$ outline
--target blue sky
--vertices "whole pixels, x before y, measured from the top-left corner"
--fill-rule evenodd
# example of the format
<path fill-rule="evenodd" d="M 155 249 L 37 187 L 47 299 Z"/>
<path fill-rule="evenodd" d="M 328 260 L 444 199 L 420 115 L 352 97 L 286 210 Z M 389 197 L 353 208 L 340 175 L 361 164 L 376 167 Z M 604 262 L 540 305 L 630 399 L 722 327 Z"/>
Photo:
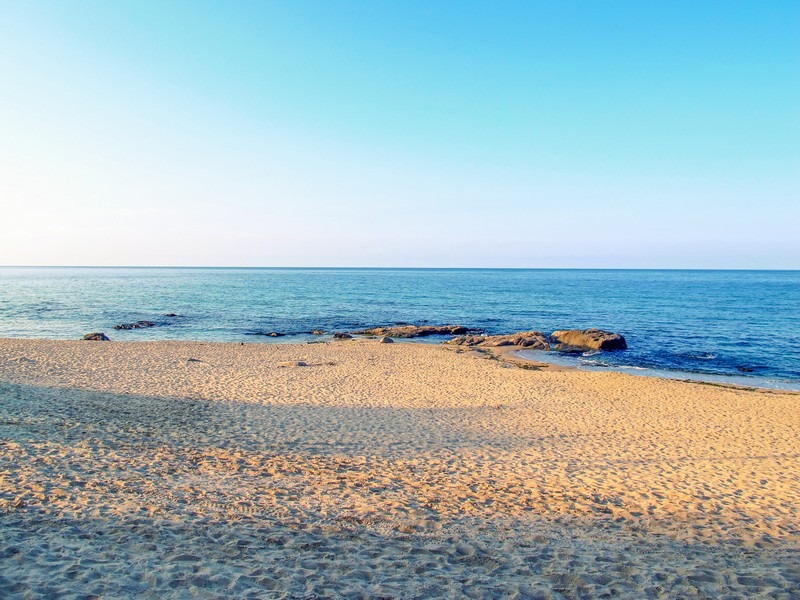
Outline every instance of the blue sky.
<path fill-rule="evenodd" d="M 800 268 L 800 2 L 789 2 L 372 2 L 144 2 L 0 2 L 0 264 L 141 265 L 744 268 Z"/>

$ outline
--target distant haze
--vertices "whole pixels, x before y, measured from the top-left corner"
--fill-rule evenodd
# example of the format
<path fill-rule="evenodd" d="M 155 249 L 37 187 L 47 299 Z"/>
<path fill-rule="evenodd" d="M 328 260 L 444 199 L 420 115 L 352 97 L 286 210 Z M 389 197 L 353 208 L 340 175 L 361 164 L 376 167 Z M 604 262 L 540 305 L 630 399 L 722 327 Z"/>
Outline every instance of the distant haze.
<path fill-rule="evenodd" d="M 28 1 L 0 0 L 0 265 L 138 265 L 744 268 L 800 269 L 800 2 L 780 2 L 370 2 Z"/>

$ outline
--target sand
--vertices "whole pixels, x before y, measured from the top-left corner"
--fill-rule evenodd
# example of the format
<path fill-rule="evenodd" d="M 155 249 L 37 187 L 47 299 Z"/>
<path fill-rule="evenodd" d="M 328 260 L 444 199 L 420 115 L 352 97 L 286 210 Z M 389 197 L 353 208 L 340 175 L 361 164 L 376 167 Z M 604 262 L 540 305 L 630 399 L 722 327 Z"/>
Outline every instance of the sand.
<path fill-rule="evenodd" d="M 800 395 L 739 389 L 602 372 L 520 368 L 490 355 L 441 346 L 359 340 L 305 345 L 81 342 L 0 339 L 0 597 L 283 598 L 800 598 Z"/>

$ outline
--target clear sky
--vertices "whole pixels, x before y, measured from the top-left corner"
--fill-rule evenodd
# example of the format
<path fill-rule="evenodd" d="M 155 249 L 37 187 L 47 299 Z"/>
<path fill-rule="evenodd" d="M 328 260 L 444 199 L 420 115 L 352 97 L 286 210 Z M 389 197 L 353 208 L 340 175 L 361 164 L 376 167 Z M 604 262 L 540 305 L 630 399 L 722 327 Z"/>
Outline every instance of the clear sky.
<path fill-rule="evenodd" d="M 93 265 L 800 268 L 800 3 L 796 1 L 585 1 L 513 2 L 334 0 L 273 2 L 0 0 L 0 265 Z"/>

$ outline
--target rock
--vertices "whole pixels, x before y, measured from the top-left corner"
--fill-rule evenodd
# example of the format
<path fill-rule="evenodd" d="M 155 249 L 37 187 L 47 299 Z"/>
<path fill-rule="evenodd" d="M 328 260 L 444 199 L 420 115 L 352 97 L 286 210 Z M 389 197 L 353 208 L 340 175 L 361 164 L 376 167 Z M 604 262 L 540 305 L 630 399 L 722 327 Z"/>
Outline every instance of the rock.
<path fill-rule="evenodd" d="M 593 328 L 585 330 L 564 330 L 554 331 L 550 336 L 551 341 L 556 344 L 556 349 L 560 351 L 603 350 L 615 350 L 626 349 L 627 345 L 624 337 L 618 334 Z"/>
<path fill-rule="evenodd" d="M 163 316 L 168 317 L 179 317 L 182 316 L 174 313 L 173 313 L 167 313 Z"/>
<path fill-rule="evenodd" d="M 541 331 L 529 331 L 527 332 L 520 332 L 508 335 L 484 336 L 462 336 L 456 337 L 445 343 L 453 345 L 494 347 L 511 346 L 517 346 L 530 349 L 543 350 L 550 350 L 550 345 L 546 337 Z"/>
<path fill-rule="evenodd" d="M 391 327 L 379 327 L 352 332 L 359 335 L 387 336 L 395 338 L 406 338 L 425 337 L 433 335 L 463 335 L 475 331 L 467 327 L 450 325 L 440 326 L 430 326 L 403 325 Z"/>
<path fill-rule="evenodd" d="M 324 330 L 316 329 L 311 332 L 314 335 L 324 335 L 325 331 Z"/>
<path fill-rule="evenodd" d="M 104 333 L 100 332 L 93 332 L 95 333 L 90 333 L 83 336 L 82 340 L 97 341 L 111 341 Z"/>
<path fill-rule="evenodd" d="M 286 334 L 272 331 L 270 332 L 265 331 L 255 331 L 251 332 L 248 332 L 247 335 L 261 336 L 272 337 L 282 337 Z"/>
<path fill-rule="evenodd" d="M 352 339 L 353 336 L 347 333 L 341 332 L 337 332 L 333 334 L 334 339 L 342 340 L 351 339 Z"/>
<path fill-rule="evenodd" d="M 142 328 L 147 328 L 156 326 L 155 322 L 145 320 L 141 320 L 134 323 L 114 325 L 114 329 L 119 330 L 128 330 Z"/>
<path fill-rule="evenodd" d="M 389 344 L 387 343 L 394 343 L 394 341 L 391 337 L 383 336 L 379 340 L 378 339 L 379 343 Z"/>

